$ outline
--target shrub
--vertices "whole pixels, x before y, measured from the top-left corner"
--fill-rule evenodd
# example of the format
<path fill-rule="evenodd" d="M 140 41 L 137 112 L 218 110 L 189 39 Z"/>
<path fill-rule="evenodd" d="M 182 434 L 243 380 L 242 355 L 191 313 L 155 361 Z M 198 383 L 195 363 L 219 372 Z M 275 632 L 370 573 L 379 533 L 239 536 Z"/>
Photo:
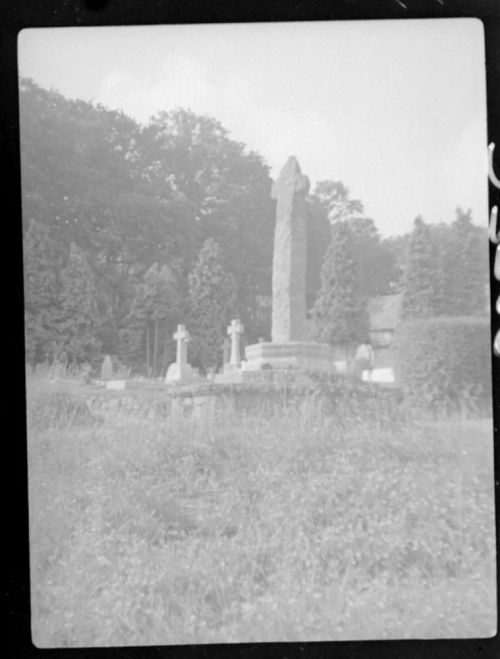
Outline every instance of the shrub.
<path fill-rule="evenodd" d="M 455 403 L 468 398 L 488 398 L 491 394 L 490 327 L 487 318 L 463 317 L 440 317 L 428 319 L 410 320 L 401 324 L 396 333 L 394 343 L 397 380 L 405 393 L 431 405 L 438 403 Z"/>
<path fill-rule="evenodd" d="M 101 423 L 101 418 L 93 414 L 85 402 L 63 392 L 54 392 L 50 393 L 42 392 L 38 392 L 37 394 L 28 396 L 27 403 L 27 419 L 29 428 L 40 430 L 51 428 L 64 428 L 74 426 L 92 426 Z"/>

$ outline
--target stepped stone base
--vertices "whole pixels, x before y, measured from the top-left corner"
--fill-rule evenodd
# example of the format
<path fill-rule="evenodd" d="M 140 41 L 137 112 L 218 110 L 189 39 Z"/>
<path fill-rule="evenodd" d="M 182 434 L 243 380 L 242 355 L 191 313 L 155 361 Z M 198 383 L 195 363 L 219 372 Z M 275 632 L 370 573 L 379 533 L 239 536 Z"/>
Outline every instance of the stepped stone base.
<path fill-rule="evenodd" d="M 246 363 L 244 365 L 244 372 L 263 370 L 268 368 L 275 369 L 294 369 L 327 372 L 335 372 L 335 366 L 331 347 L 327 344 L 302 341 L 279 343 L 266 342 L 250 345 L 245 348 Z"/>
<path fill-rule="evenodd" d="M 166 384 L 192 384 L 199 382 L 201 378 L 188 363 L 183 363 L 179 365 L 178 363 L 172 363 L 168 368 L 165 380 Z"/>

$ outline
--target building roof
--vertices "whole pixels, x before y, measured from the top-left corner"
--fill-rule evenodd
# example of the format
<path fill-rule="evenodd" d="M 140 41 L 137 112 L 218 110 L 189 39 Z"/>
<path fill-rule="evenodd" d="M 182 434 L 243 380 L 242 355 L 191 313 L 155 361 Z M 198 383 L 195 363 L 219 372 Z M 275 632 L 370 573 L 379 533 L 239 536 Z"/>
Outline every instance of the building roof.
<path fill-rule="evenodd" d="M 399 322 L 401 307 L 402 294 L 393 294 L 391 295 L 377 296 L 369 299 L 368 304 L 369 319 L 370 325 L 370 330 L 376 331 L 377 330 L 381 331 L 394 330 Z"/>

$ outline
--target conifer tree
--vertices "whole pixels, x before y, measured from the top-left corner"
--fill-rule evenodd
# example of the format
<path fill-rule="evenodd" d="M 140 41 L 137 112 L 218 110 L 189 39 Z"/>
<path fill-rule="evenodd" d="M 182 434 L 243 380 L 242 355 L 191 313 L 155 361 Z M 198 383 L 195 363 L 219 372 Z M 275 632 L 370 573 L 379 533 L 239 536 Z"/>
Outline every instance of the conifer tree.
<path fill-rule="evenodd" d="M 332 226 L 331 241 L 323 262 L 321 273 L 321 285 L 319 294 L 313 310 L 313 315 L 315 323 L 315 336 L 319 340 L 341 348 L 347 350 L 366 340 L 368 335 L 368 316 L 366 299 L 360 290 L 359 271 L 354 257 L 353 236 L 347 222 L 339 221 Z"/>
<path fill-rule="evenodd" d="M 45 225 L 32 219 L 24 238 L 24 295 L 25 319 L 26 361 L 32 365 L 53 357 L 51 353 L 51 347 L 57 337 L 56 322 L 58 299 L 57 274 L 54 265 L 54 246 L 50 236 L 50 231 Z"/>
<path fill-rule="evenodd" d="M 402 319 L 421 318 L 428 318 L 439 314 L 442 297 L 442 282 L 439 256 L 428 226 L 419 215 L 415 220 L 414 229 L 411 235 L 408 253 L 408 259 L 404 275 L 401 314 Z"/>
<path fill-rule="evenodd" d="M 483 240 L 478 228 L 472 224 L 471 210 L 464 212 L 461 208 L 457 208 L 457 217 L 450 227 L 451 236 L 447 248 L 445 275 L 446 311 L 448 315 L 459 316 L 469 316 L 484 315 L 486 311 L 486 288 L 488 273 L 486 257 L 487 253 L 487 241 Z"/>
<path fill-rule="evenodd" d="M 129 313 L 126 318 L 126 325 L 121 332 L 121 346 L 129 361 L 134 362 L 136 366 L 145 367 L 146 374 L 156 377 L 162 373 L 175 356 L 172 337 L 176 324 L 181 321 L 182 313 L 182 305 L 176 268 L 165 265 L 160 268 L 155 262 L 146 272 L 142 281 L 136 286 Z"/>
<path fill-rule="evenodd" d="M 100 346 L 96 336 L 98 329 L 98 321 L 96 287 L 93 273 L 85 254 L 75 243 L 71 243 L 68 262 L 61 274 L 61 305 L 60 320 L 58 324 L 59 334 L 58 346 L 65 355 L 69 363 L 93 362 L 99 355 Z"/>
<path fill-rule="evenodd" d="M 122 359 L 123 359 L 136 370 L 143 372 L 147 375 L 150 371 L 150 353 L 146 338 L 147 315 L 145 301 L 145 286 L 144 282 L 135 280 L 133 286 L 133 293 L 130 302 L 129 311 L 124 318 L 124 326 L 119 330 L 120 353 Z"/>
<path fill-rule="evenodd" d="M 145 286 L 144 290 L 146 311 L 146 343 L 152 352 L 148 359 L 151 365 L 151 372 L 153 377 L 157 377 L 166 367 L 168 358 L 172 356 L 169 347 L 171 343 L 171 338 L 175 325 L 179 321 L 180 307 L 181 307 L 176 278 L 172 269 L 165 265 L 161 268 L 155 263 L 147 272 L 145 276 Z"/>
<path fill-rule="evenodd" d="M 189 350 L 191 364 L 206 369 L 220 363 L 221 347 L 226 334 L 226 327 L 235 309 L 236 287 L 234 279 L 224 268 L 221 259 L 219 245 L 212 239 L 207 239 L 199 253 L 198 259 L 189 277 L 189 304 L 190 312 L 189 329 L 192 339 Z"/>

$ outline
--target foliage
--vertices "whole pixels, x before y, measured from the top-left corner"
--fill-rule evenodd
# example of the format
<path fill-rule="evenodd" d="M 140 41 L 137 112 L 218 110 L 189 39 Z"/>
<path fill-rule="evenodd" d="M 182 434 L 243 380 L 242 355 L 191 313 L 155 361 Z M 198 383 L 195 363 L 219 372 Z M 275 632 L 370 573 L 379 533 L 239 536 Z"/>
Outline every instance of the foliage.
<path fill-rule="evenodd" d="M 461 208 L 457 208 L 457 218 L 448 229 L 450 234 L 446 251 L 444 269 L 445 281 L 444 310 L 447 315 L 460 316 L 480 316 L 486 314 L 486 288 L 488 281 L 488 245 L 486 232 L 482 232 L 472 224 L 471 211 L 464 212 Z"/>
<path fill-rule="evenodd" d="M 136 364 L 142 363 L 144 367 L 142 371 L 155 377 L 164 372 L 169 363 L 175 358 L 175 349 L 172 342 L 172 335 L 176 326 L 181 320 L 185 311 L 182 301 L 182 289 L 179 281 L 178 268 L 171 268 L 165 265 L 160 268 L 156 262 L 146 272 L 141 282 L 136 285 L 135 292 L 127 319 L 127 329 L 121 332 L 122 350 L 127 356 L 129 361 Z"/>
<path fill-rule="evenodd" d="M 264 327 L 257 300 L 270 294 L 274 206 L 270 196 L 271 179 L 262 158 L 229 138 L 226 130 L 214 119 L 181 109 L 170 112 L 161 112 L 143 127 L 122 113 L 84 102 L 68 100 L 54 90 L 48 92 L 29 80 L 20 80 L 20 107 L 24 249 L 32 252 L 28 232 L 32 219 L 44 230 L 52 242 L 51 250 L 39 250 L 37 257 L 27 256 L 27 263 L 53 269 L 56 281 L 60 278 L 71 244 L 75 243 L 86 256 L 95 274 L 96 300 L 100 320 L 94 337 L 106 353 L 113 354 L 143 370 L 145 346 L 141 346 L 142 358 L 138 357 L 136 319 L 129 313 L 144 275 L 155 263 L 177 269 L 181 281 L 186 281 L 203 242 L 210 237 L 218 242 L 226 267 L 235 278 L 241 316 L 252 340 L 270 330 Z M 27 312 L 27 339 L 28 359 L 38 362 L 44 359 L 51 333 L 40 309 Z M 158 348 L 162 355 L 151 359 L 158 373 L 164 365 L 165 352 Z M 186 285 L 180 284 L 182 296 L 187 294 Z"/>
<path fill-rule="evenodd" d="M 251 151 L 247 152 L 244 145 L 230 139 L 227 132 L 217 120 L 182 109 L 158 113 L 145 129 L 142 138 L 149 156 L 147 175 L 149 183 L 153 188 L 163 189 L 166 181 L 173 197 L 187 204 L 192 211 L 199 230 L 198 250 L 206 239 L 211 238 L 218 244 L 227 270 L 234 275 L 241 317 L 249 334 L 255 341 L 263 331 L 257 318 L 256 301 L 258 296 L 270 294 L 274 221 L 274 206 L 270 196 L 271 182 L 267 166 L 259 155 Z"/>
<path fill-rule="evenodd" d="M 217 242 L 223 267 L 233 278 L 239 314 L 245 328 L 248 343 L 270 335 L 270 308 L 274 215 L 269 169 L 262 157 L 229 137 L 229 133 L 217 120 L 182 109 L 158 113 L 145 127 L 119 112 L 78 100 L 69 100 L 26 79 L 20 80 L 20 111 L 26 318 L 26 359 L 32 366 L 56 358 L 61 342 L 74 342 L 70 350 L 73 359 L 100 359 L 99 351 L 113 355 L 136 371 L 160 375 L 172 357 L 171 335 L 176 321 L 187 323 L 186 308 L 162 317 L 163 310 L 153 312 L 150 301 L 155 299 L 162 308 L 161 294 L 146 293 L 144 276 L 156 263 L 160 272 L 165 265 L 174 274 L 176 295 L 181 301 L 188 299 L 188 276 L 206 239 Z M 351 230 L 349 259 L 356 264 L 358 282 L 354 285 L 361 297 L 388 294 L 401 288 L 401 272 L 406 262 L 408 236 L 382 240 L 373 221 L 365 217 L 362 201 L 353 198 L 342 181 L 322 180 L 307 200 L 307 308 L 312 310 L 322 284 L 321 269 L 329 243 L 330 225 L 347 223 Z M 470 214 L 459 210 L 455 224 L 430 226 L 430 239 L 438 259 L 437 270 L 445 274 L 432 313 L 480 315 L 484 312 L 487 258 L 485 231 L 471 224 Z M 62 277 L 72 245 L 76 244 L 93 278 L 92 304 L 99 322 L 85 322 L 87 348 L 70 338 L 69 296 L 62 311 Z M 436 281 L 434 264 L 426 278 Z M 413 263 L 406 274 L 416 271 Z"/>
<path fill-rule="evenodd" d="M 76 244 L 72 242 L 67 264 L 61 273 L 60 316 L 58 320 L 58 333 L 57 346 L 59 359 L 80 363 L 95 361 L 99 354 L 99 344 L 96 338 L 98 321 L 95 278 L 84 252 L 79 249 Z"/>
<path fill-rule="evenodd" d="M 406 393 L 425 403 L 432 405 L 443 403 L 457 403 L 463 395 L 477 396 L 487 399 L 491 396 L 491 377 L 490 334 L 489 321 L 485 318 L 459 317 L 440 317 L 438 318 L 406 321 L 396 330 L 395 345 L 397 378 Z"/>
<path fill-rule="evenodd" d="M 43 431 L 53 429 L 59 429 L 90 426 L 95 426 L 102 423 L 102 418 L 92 413 L 87 404 L 78 397 L 62 391 L 56 391 L 48 393 L 41 389 L 33 394 L 28 400 L 27 411 L 27 419 L 29 427 L 36 431 Z"/>
<path fill-rule="evenodd" d="M 328 222 L 333 225 L 337 222 L 346 222 L 352 231 L 353 256 L 359 272 L 359 281 L 360 289 L 366 297 L 389 294 L 393 285 L 398 281 L 400 275 L 394 254 L 382 240 L 373 220 L 363 216 L 364 208 L 360 200 L 351 200 L 348 189 L 342 182 L 325 180 L 318 183 L 313 194 L 309 198 L 309 207 L 313 212 L 309 213 L 315 219 L 319 216 L 323 218 L 324 223 Z M 308 239 L 324 249 L 319 249 L 317 255 L 308 250 L 308 268 L 311 258 L 316 257 L 316 263 L 322 263 L 328 240 L 324 230 L 320 224 L 315 229 L 315 235 L 308 235 Z M 319 271 L 314 281 L 317 285 L 315 291 L 319 288 Z"/>
<path fill-rule="evenodd" d="M 377 415 L 367 422 L 327 415 L 314 398 L 305 398 L 300 405 L 282 406 L 272 417 L 229 415 L 216 420 L 170 419 L 159 424 L 109 414 L 100 430 L 74 425 L 61 431 L 29 426 L 28 435 L 33 641 L 39 647 L 94 646 L 400 638 L 481 637 L 496 633 L 495 527 L 491 420 L 419 419 L 380 430 Z"/>
<path fill-rule="evenodd" d="M 414 228 L 410 241 L 408 251 L 408 259 L 404 277 L 401 316 L 404 319 L 431 317 L 439 313 L 443 294 L 442 285 L 442 269 L 438 253 L 432 240 L 428 224 L 427 226 L 420 216 L 415 219 Z"/>
<path fill-rule="evenodd" d="M 393 285 L 398 281 L 400 276 L 394 254 L 381 239 L 377 228 L 373 220 L 365 217 L 353 217 L 348 222 L 353 235 L 353 257 L 357 265 L 359 276 L 359 287 L 365 297 L 391 294 Z"/>
<path fill-rule="evenodd" d="M 326 214 L 324 210 L 318 201 L 313 195 L 306 197 L 306 241 L 307 245 L 306 258 L 306 309 L 311 310 L 315 302 L 321 282 L 321 268 L 331 237 L 331 227 Z"/>
<path fill-rule="evenodd" d="M 433 315 L 460 316 L 470 316 L 485 315 L 487 306 L 486 295 L 489 267 L 487 229 L 472 223 L 471 209 L 465 212 L 458 206 L 456 220 L 448 225 L 443 222 L 436 224 L 426 224 L 426 241 L 433 243 L 431 248 L 428 243 L 426 249 L 432 254 L 430 268 L 439 271 L 439 288 L 435 291 Z M 394 291 L 405 287 L 404 273 L 410 260 L 410 243 L 415 240 L 415 230 L 413 233 L 386 238 L 381 242 L 385 249 L 392 254 L 394 269 L 390 286 Z"/>
<path fill-rule="evenodd" d="M 221 352 L 223 340 L 226 336 L 226 328 L 232 314 L 234 314 L 236 298 L 235 292 L 236 288 L 233 276 L 226 271 L 221 260 L 220 249 L 217 243 L 211 239 L 207 239 L 199 253 L 198 259 L 189 277 L 189 288 L 190 330 L 192 341 L 189 349 L 190 361 L 193 365 L 205 369 L 218 365 L 221 361 Z"/>
<path fill-rule="evenodd" d="M 360 289 L 359 278 L 359 271 L 354 259 L 353 240 L 353 234 L 348 224 L 344 222 L 337 222 L 332 228 L 330 245 L 324 259 L 321 274 L 321 287 L 313 311 L 315 326 L 315 335 L 320 340 L 344 348 L 352 347 L 366 339 L 368 332 L 368 316 L 366 300 Z"/>
<path fill-rule="evenodd" d="M 146 344 L 152 347 L 153 355 L 147 355 L 147 363 L 151 363 L 153 378 L 159 374 L 159 366 L 158 362 L 160 350 L 163 356 L 162 372 L 166 369 L 168 362 L 174 358 L 172 347 L 172 334 L 181 317 L 181 311 L 182 307 L 179 288 L 176 276 L 168 266 L 164 266 L 160 269 L 158 264 L 154 264 L 146 273 L 144 279 L 144 308 L 146 320 L 146 334 L 153 334 L 152 339 L 147 339 Z"/>
<path fill-rule="evenodd" d="M 407 233 L 401 235 L 385 237 L 382 241 L 384 251 L 388 254 L 392 264 L 393 272 L 389 285 L 389 293 L 399 293 L 402 287 L 405 269 L 408 258 L 408 250 L 411 234 Z"/>
<path fill-rule="evenodd" d="M 49 230 L 46 226 L 32 219 L 25 236 L 24 245 L 24 295 L 26 350 L 26 361 L 32 365 L 54 357 L 53 348 L 57 340 L 57 325 L 55 317 L 59 306 L 59 292 L 57 274 L 55 263 L 54 243 Z"/>
<path fill-rule="evenodd" d="M 333 224 L 339 221 L 346 221 L 361 215 L 364 209 L 361 200 L 351 200 L 349 189 L 340 181 L 324 180 L 318 182 L 314 191 L 314 196 L 324 210 L 330 223 Z"/>

